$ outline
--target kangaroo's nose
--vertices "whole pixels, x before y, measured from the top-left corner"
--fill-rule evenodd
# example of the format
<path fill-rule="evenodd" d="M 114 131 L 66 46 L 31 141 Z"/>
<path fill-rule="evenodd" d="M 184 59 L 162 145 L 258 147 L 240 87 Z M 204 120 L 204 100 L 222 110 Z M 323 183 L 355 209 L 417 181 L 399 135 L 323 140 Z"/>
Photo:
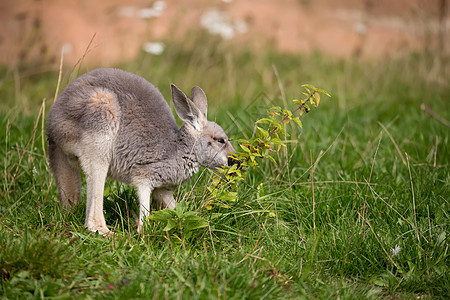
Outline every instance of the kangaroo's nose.
<path fill-rule="evenodd" d="M 228 157 L 228 166 L 230 166 L 230 167 L 234 165 L 237 165 L 238 169 L 240 165 L 240 161 L 232 157 Z"/>

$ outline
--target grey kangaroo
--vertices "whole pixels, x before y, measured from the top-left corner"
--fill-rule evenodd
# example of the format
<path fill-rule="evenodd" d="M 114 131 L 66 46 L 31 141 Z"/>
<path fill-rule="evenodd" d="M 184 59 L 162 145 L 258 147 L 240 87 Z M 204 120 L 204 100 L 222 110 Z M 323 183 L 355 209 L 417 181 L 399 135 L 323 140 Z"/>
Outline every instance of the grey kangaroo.
<path fill-rule="evenodd" d="M 140 76 L 122 70 L 104 68 L 95 70 L 83 75 L 68 85 L 54 104 L 48 117 L 47 132 L 50 165 L 55 177 L 62 208 L 68 210 L 79 202 L 81 186 L 80 167 L 86 175 L 87 193 L 85 226 L 90 231 L 105 235 L 110 235 L 103 213 L 103 197 L 105 180 L 108 175 L 116 180 L 136 186 L 140 207 L 139 212 L 138 231 L 141 232 L 144 219 L 150 213 L 150 197 L 162 207 L 175 208 L 176 202 L 172 194 L 176 187 L 188 179 L 203 166 L 213 169 L 235 163 L 229 153 L 236 153 L 220 125 L 207 120 L 207 97 L 200 87 L 192 87 L 190 99 L 175 85 L 171 85 L 173 102 L 177 113 L 184 124 L 179 130 L 169 106 L 157 88 Z"/>

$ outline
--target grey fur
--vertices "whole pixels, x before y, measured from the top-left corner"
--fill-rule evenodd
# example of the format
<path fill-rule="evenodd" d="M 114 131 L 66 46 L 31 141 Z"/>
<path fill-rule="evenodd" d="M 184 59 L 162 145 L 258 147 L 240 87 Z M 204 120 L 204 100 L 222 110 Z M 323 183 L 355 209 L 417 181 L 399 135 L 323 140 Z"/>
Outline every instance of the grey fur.
<path fill-rule="evenodd" d="M 135 186 L 138 192 L 140 207 L 138 230 L 142 230 L 142 223 L 150 209 L 150 196 L 165 207 L 174 208 L 176 203 L 172 195 L 174 188 L 188 179 L 198 171 L 200 165 L 213 169 L 230 163 L 229 154 L 235 152 L 222 128 L 215 123 L 207 120 L 207 102 L 205 93 L 198 87 L 192 88 L 190 100 L 182 91 L 172 84 L 172 96 L 177 114 L 186 123 L 178 130 L 172 111 L 158 89 L 140 76 L 118 69 L 97 69 L 81 76 L 69 84 L 54 104 L 48 117 L 47 132 L 50 165 L 57 182 L 60 201 L 64 209 L 69 209 L 79 201 L 81 184 L 79 167 L 86 173 L 87 191 L 86 217 L 85 226 L 90 230 L 105 235 L 109 234 L 103 214 L 103 194 L 105 179 L 108 175 L 115 179 Z"/>

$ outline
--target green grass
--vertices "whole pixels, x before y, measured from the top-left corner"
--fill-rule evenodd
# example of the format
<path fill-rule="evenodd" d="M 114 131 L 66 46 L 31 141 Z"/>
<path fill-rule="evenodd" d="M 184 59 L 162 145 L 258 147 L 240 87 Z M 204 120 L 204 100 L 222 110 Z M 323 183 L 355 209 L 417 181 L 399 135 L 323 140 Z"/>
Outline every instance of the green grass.
<path fill-rule="evenodd" d="M 349 299 L 372 298 L 446 298 L 450 295 L 448 252 L 449 210 L 449 127 L 420 109 L 422 102 L 446 120 L 450 120 L 448 77 L 448 63 L 422 55 L 373 62 L 354 59 L 340 60 L 319 55 L 283 55 L 275 52 L 257 53 L 234 50 L 219 42 L 212 43 L 201 37 L 182 46 L 170 44 L 164 56 L 156 57 L 142 54 L 137 60 L 119 66 L 144 76 L 160 88 L 166 99 L 170 99 L 169 83 L 173 82 L 185 90 L 198 83 L 209 97 L 209 118 L 217 120 L 234 139 L 252 135 L 255 120 L 264 116 L 267 106 L 281 105 L 298 96 L 301 83 L 311 83 L 328 91 L 334 96 L 331 100 L 323 99 L 320 108 L 303 117 L 303 131 L 292 127 L 287 149 L 277 156 L 277 164 L 262 162 L 259 168 L 250 172 L 239 189 L 237 201 L 228 203 L 228 207 L 214 204 L 211 210 L 204 209 L 208 196 L 206 189 L 211 179 L 210 171 L 203 171 L 176 191 L 177 199 L 186 201 L 188 208 L 210 222 L 206 228 L 189 231 L 183 226 L 166 234 L 163 223 L 147 223 L 145 234 L 139 236 L 134 225 L 137 209 L 135 189 L 108 180 L 105 193 L 106 222 L 118 232 L 118 237 L 110 240 L 84 230 L 84 201 L 70 214 L 62 214 L 57 199 L 57 190 L 45 158 L 42 115 L 49 111 L 55 91 L 58 75 L 44 66 L 30 70 L 2 70 L 0 74 L 2 101 L 0 120 L 2 178 L 0 192 L 0 297 L 7 299 L 40 298 L 119 298 L 246 299 L 338 298 Z M 62 87 L 71 79 L 70 69 L 63 73 Z M 401 248 L 397 255 L 392 252 L 397 245 Z"/>

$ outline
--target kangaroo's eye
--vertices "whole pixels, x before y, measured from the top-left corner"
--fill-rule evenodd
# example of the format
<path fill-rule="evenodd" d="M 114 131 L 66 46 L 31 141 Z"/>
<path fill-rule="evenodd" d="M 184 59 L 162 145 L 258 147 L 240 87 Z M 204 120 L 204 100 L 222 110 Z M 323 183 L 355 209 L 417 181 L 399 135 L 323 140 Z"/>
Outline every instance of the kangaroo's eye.
<path fill-rule="evenodd" d="M 226 141 L 222 138 L 214 138 L 214 140 L 220 143 L 224 144 L 225 142 Z"/>

